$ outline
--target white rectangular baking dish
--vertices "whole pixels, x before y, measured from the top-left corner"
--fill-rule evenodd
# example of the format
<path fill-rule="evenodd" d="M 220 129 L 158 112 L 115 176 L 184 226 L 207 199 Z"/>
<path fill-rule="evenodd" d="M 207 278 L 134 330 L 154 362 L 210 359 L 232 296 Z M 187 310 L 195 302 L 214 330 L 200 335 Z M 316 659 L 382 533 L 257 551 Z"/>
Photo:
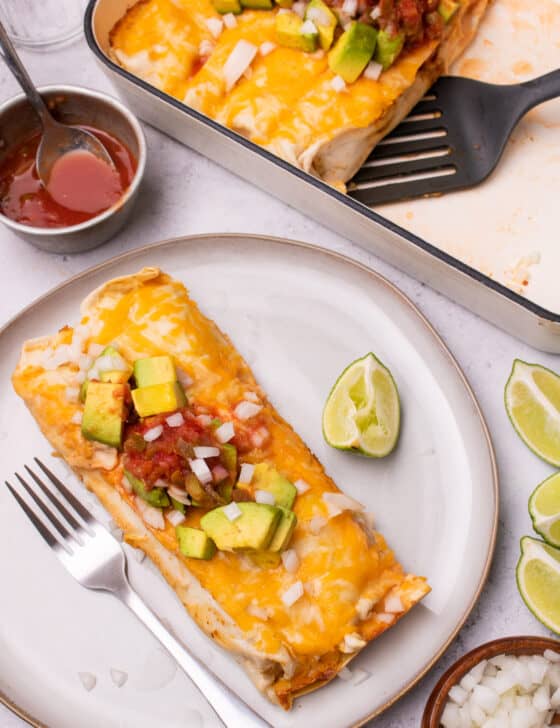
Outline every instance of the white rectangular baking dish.
<path fill-rule="evenodd" d="M 553 217 L 555 189 L 560 189 L 560 142 L 557 135 L 560 124 L 560 101 L 554 101 L 532 111 L 515 132 L 499 168 L 489 180 L 478 188 L 445 196 L 395 204 L 373 210 L 289 164 L 119 67 L 109 57 L 109 34 L 113 26 L 137 0 L 90 0 L 85 16 L 85 31 L 89 46 L 125 101 L 140 118 L 373 252 L 538 349 L 560 354 L 560 292 L 555 280 L 560 266 L 560 237 Z M 557 0 L 541 0 L 530 12 L 521 10 L 518 0 L 495 0 L 472 47 L 458 63 L 457 72 L 495 82 L 519 82 L 553 69 L 559 62 L 560 4 Z"/>

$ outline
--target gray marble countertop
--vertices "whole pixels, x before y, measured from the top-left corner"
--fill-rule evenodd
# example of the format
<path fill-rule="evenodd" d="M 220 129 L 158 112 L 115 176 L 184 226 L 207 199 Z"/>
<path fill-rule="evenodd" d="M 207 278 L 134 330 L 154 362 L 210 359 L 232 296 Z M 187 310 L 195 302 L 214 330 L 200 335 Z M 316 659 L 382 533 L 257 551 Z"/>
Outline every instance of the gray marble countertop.
<path fill-rule="evenodd" d="M 439 675 L 460 654 L 486 640 L 512 634 L 546 634 L 546 630 L 529 614 L 517 592 L 514 575 L 520 537 L 531 530 L 526 507 L 530 491 L 552 471 L 523 446 L 511 428 L 503 406 L 503 388 L 515 357 L 560 369 L 559 359 L 533 350 L 343 238 L 147 126 L 149 162 L 141 196 L 130 225 L 110 243 L 87 254 L 64 257 L 46 254 L 17 239 L 10 231 L 0 227 L 1 242 L 0 290 L 4 291 L 0 304 L 0 325 L 53 286 L 88 267 L 131 248 L 174 236 L 206 232 L 239 232 L 262 233 L 311 242 L 352 257 L 384 275 L 408 295 L 440 332 L 471 382 L 489 424 L 497 455 L 501 484 L 501 513 L 497 548 L 490 576 L 479 602 L 463 630 L 437 666 L 411 692 L 371 725 L 377 728 L 416 728 L 426 700 Z M 22 52 L 22 57 L 37 84 L 74 83 L 114 93 L 82 39 L 67 48 L 41 53 Z M 18 92 L 15 80 L 0 66 L 0 101 Z M 0 707 L 0 728 L 13 728 L 24 724 Z"/>

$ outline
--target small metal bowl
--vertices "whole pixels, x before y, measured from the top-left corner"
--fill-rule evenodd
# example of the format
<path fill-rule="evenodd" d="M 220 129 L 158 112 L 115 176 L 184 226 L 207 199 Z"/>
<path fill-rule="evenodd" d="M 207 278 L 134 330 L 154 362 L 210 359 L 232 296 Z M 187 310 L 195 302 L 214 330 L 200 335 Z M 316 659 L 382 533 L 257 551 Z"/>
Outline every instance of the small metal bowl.
<path fill-rule="evenodd" d="M 483 660 L 503 654 L 516 655 L 526 655 L 541 654 L 548 649 L 560 654 L 560 642 L 554 639 L 532 636 L 516 636 L 498 639 L 481 645 L 457 660 L 443 675 L 436 685 L 431 694 L 426 705 L 421 724 L 421 728 L 440 728 L 440 721 L 448 696 L 449 690 L 455 685 L 477 664 Z M 553 725 L 560 724 L 560 718 L 556 716 L 553 720 Z"/>
<path fill-rule="evenodd" d="M 128 219 L 133 207 L 145 169 L 146 157 L 146 143 L 144 134 L 138 120 L 122 103 L 107 95 L 81 87 L 67 86 L 46 86 L 39 89 L 55 118 L 64 123 L 90 125 L 110 133 L 127 145 L 137 161 L 137 169 L 129 187 L 116 204 L 89 220 L 73 226 L 53 228 L 36 227 L 16 222 L 0 213 L 0 221 L 22 238 L 39 248 L 52 253 L 74 253 L 87 251 L 102 244 L 115 235 Z M 24 95 L 19 95 L 0 104 L 0 164 L 13 148 L 40 129 L 39 121 Z"/>

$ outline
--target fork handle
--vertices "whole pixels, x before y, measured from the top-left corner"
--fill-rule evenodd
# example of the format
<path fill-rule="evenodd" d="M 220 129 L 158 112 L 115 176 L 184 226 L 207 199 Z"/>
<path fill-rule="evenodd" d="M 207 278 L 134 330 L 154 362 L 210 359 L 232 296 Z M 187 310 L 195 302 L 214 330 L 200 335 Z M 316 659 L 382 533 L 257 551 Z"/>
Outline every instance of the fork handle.
<path fill-rule="evenodd" d="M 544 102 L 560 96 L 560 68 L 547 74 L 520 84 L 519 87 L 522 91 L 522 101 L 524 109 L 523 113 L 525 113 L 535 106 Z"/>
<path fill-rule="evenodd" d="M 174 638 L 136 592 L 128 584 L 114 593 L 121 599 L 160 642 L 180 666 L 209 703 L 226 727 L 233 728 L 270 728 L 270 724 L 262 719 L 226 685 L 208 669 L 195 659 L 178 640 Z"/>

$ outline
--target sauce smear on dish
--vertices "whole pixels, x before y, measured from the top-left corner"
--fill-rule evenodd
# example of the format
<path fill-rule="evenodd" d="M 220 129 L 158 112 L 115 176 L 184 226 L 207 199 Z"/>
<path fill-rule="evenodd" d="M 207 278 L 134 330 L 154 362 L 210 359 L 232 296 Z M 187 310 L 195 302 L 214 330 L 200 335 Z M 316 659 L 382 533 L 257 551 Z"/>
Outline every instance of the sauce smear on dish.
<path fill-rule="evenodd" d="M 38 178 L 35 162 L 36 153 L 41 139 L 41 133 L 36 133 L 12 151 L 0 166 L 0 212 L 16 222 L 37 227 L 55 228 L 79 224 L 92 218 L 115 204 L 127 190 L 136 171 L 137 161 L 126 145 L 111 134 L 92 127 L 83 126 L 84 130 L 91 131 L 104 145 L 114 163 L 114 169 L 86 151 L 69 152 L 57 161 L 52 170 L 47 189 Z"/>

